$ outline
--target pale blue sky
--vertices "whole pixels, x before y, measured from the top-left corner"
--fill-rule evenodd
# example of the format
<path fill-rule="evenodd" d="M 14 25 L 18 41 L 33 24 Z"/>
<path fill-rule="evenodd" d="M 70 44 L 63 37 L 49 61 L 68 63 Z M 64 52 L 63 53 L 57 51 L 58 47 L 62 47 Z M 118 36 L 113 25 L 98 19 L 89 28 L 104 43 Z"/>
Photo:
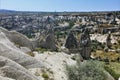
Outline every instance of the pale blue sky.
<path fill-rule="evenodd" d="M 120 0 L 0 0 L 0 8 L 3 9 L 7 9 L 21 11 L 109 11 L 120 10 Z"/>

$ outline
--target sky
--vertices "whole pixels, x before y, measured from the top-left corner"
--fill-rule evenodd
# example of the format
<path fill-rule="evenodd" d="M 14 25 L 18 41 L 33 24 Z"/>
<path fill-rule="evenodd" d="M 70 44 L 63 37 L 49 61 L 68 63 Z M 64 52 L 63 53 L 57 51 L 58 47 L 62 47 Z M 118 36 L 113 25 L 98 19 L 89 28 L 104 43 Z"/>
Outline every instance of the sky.
<path fill-rule="evenodd" d="M 57 11 L 55 12 L 69 11 L 67 12 L 72 11 L 80 12 L 89 11 L 87 12 L 92 11 L 114 11 L 119 10 L 120 12 L 120 0 L 0 0 L 0 9 L 16 10 L 19 11 L 47 11 L 54 12 Z"/>

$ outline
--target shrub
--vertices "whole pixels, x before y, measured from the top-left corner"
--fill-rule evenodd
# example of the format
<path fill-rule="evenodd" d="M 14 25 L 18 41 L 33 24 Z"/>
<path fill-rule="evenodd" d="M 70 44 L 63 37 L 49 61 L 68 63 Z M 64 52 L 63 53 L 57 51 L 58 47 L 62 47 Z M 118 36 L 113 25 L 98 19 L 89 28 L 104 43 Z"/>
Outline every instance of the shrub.
<path fill-rule="evenodd" d="M 95 61 L 87 61 L 83 63 L 80 62 L 75 65 L 69 66 L 67 64 L 66 70 L 67 68 L 67 72 L 68 80 L 106 80 L 106 78 L 103 67 L 102 66 L 97 60 L 97 62 Z"/>
<path fill-rule="evenodd" d="M 48 74 L 44 72 L 42 75 L 43 78 L 45 78 L 45 80 L 48 80 L 49 79 L 49 75 Z"/>
<path fill-rule="evenodd" d="M 70 29 L 74 26 L 74 22 L 73 21 L 69 21 L 69 29 Z"/>
<path fill-rule="evenodd" d="M 99 42 L 96 40 L 92 40 L 91 49 L 92 52 L 96 52 L 96 50 L 103 50 L 105 48 L 105 44 L 103 44 Z"/>
<path fill-rule="evenodd" d="M 119 45 L 120 44 L 120 40 L 118 40 Z"/>

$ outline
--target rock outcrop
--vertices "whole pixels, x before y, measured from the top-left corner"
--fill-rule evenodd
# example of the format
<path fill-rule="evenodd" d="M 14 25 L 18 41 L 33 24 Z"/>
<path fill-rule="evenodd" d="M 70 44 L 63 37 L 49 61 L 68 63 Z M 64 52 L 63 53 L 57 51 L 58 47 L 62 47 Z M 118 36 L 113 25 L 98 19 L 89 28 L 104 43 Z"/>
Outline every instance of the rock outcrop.
<path fill-rule="evenodd" d="M 49 30 L 48 33 L 44 33 L 39 36 L 39 39 L 31 40 L 27 38 L 27 37 L 22 34 L 15 31 L 9 31 L 5 29 L 0 27 L 0 32 L 3 32 L 7 37 L 10 41 L 17 45 L 21 47 L 27 47 L 32 50 L 33 50 L 38 47 L 40 47 L 52 50 L 53 51 L 57 50 L 56 42 L 55 39 L 54 32 Z"/>
<path fill-rule="evenodd" d="M 43 67 L 43 63 L 42 65 L 41 62 L 34 58 L 24 53 L 20 48 L 16 47 L 14 43 L 12 43 L 9 39 L 10 35 L 9 37 L 6 35 L 9 35 L 9 33 L 7 33 L 0 29 L 0 80 L 41 80 L 41 78 L 39 78 L 34 75 L 28 70 L 26 69 L 35 68 L 41 68 Z M 25 48 L 25 51 L 30 51 L 29 49 Z M 15 36 L 14 37 L 15 39 Z"/>
<path fill-rule="evenodd" d="M 3 32 L 7 37 L 10 41 L 16 44 L 21 46 L 30 48 L 32 51 L 35 47 L 32 42 L 33 41 L 31 41 L 25 36 L 15 31 L 9 31 L 5 29 L 0 27 L 0 32 Z"/>
<path fill-rule="evenodd" d="M 103 34 L 91 34 L 91 38 L 90 36 L 91 40 L 96 40 L 101 43 L 106 43 L 107 34 L 101 35 Z M 114 36 L 111 35 L 111 42 L 112 44 L 117 43 L 117 42 L 114 37 Z"/>
<path fill-rule="evenodd" d="M 12 60 L 25 67 L 26 68 L 32 68 L 36 67 L 40 67 L 43 65 L 39 62 L 41 61 L 38 61 L 35 59 L 31 57 L 23 52 L 18 48 L 10 41 L 9 40 L 3 32 L 0 32 L 0 56 L 3 56 Z"/>
<path fill-rule="evenodd" d="M 107 38 L 106 39 L 106 44 L 107 48 L 111 49 L 112 45 L 111 40 L 111 34 L 108 34 Z"/>
<path fill-rule="evenodd" d="M 87 29 L 85 29 L 84 33 L 81 34 L 80 41 L 80 53 L 84 60 L 85 59 L 90 59 L 91 51 L 91 41 L 89 33 L 89 30 Z"/>
<path fill-rule="evenodd" d="M 0 80 L 16 80 L 14 79 L 13 79 L 5 77 L 0 76 Z"/>
<path fill-rule="evenodd" d="M 47 80 L 52 80 L 50 79 L 55 80 L 67 80 L 67 76 L 65 72 L 66 72 L 66 64 L 69 65 L 77 64 L 75 63 L 77 62 L 73 60 L 70 58 L 74 55 L 69 55 L 62 52 L 56 52 L 58 53 L 54 52 L 46 52 L 43 54 L 38 54 L 34 57 L 37 59 L 42 61 L 46 66 L 44 67 L 48 70 L 44 72 L 48 73 L 49 77 L 49 79 Z M 37 73 L 38 75 L 42 75 L 41 69 L 36 68 L 32 69 L 29 70 L 35 74 Z"/>
<path fill-rule="evenodd" d="M 49 30 L 47 34 L 43 34 L 44 36 L 45 37 L 41 37 L 39 42 L 39 46 L 43 48 L 49 49 L 53 51 L 57 50 L 58 49 L 56 45 L 55 36 L 53 31 L 51 30 Z"/>
<path fill-rule="evenodd" d="M 65 47 L 69 49 L 77 49 L 78 48 L 78 44 L 77 41 L 72 32 L 70 32 L 66 40 Z"/>
<path fill-rule="evenodd" d="M 17 80 L 41 80 L 39 79 L 35 76 L 32 74 L 27 70 L 23 67 L 15 62 L 7 58 L 0 56 L 0 76 L 2 76 Z M 3 80 L 2 78 L 1 80 Z"/>

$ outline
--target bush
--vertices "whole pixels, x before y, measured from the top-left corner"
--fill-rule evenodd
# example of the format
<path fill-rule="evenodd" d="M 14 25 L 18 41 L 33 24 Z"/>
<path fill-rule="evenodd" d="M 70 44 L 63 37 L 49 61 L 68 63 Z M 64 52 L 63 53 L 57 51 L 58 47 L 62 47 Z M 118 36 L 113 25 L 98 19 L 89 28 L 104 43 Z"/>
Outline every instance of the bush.
<path fill-rule="evenodd" d="M 48 80 L 49 79 L 49 75 L 47 73 L 43 73 L 42 76 L 44 78 L 46 79 L 44 80 Z"/>
<path fill-rule="evenodd" d="M 106 80 L 106 78 L 103 67 L 101 66 L 103 65 L 99 65 L 101 64 L 97 61 L 98 62 L 94 61 L 87 61 L 83 63 L 80 63 L 80 62 L 75 65 L 69 66 L 67 64 L 66 70 L 67 68 L 67 72 L 68 80 Z"/>
<path fill-rule="evenodd" d="M 73 21 L 69 21 L 69 29 L 70 29 L 74 26 L 74 22 Z"/>

